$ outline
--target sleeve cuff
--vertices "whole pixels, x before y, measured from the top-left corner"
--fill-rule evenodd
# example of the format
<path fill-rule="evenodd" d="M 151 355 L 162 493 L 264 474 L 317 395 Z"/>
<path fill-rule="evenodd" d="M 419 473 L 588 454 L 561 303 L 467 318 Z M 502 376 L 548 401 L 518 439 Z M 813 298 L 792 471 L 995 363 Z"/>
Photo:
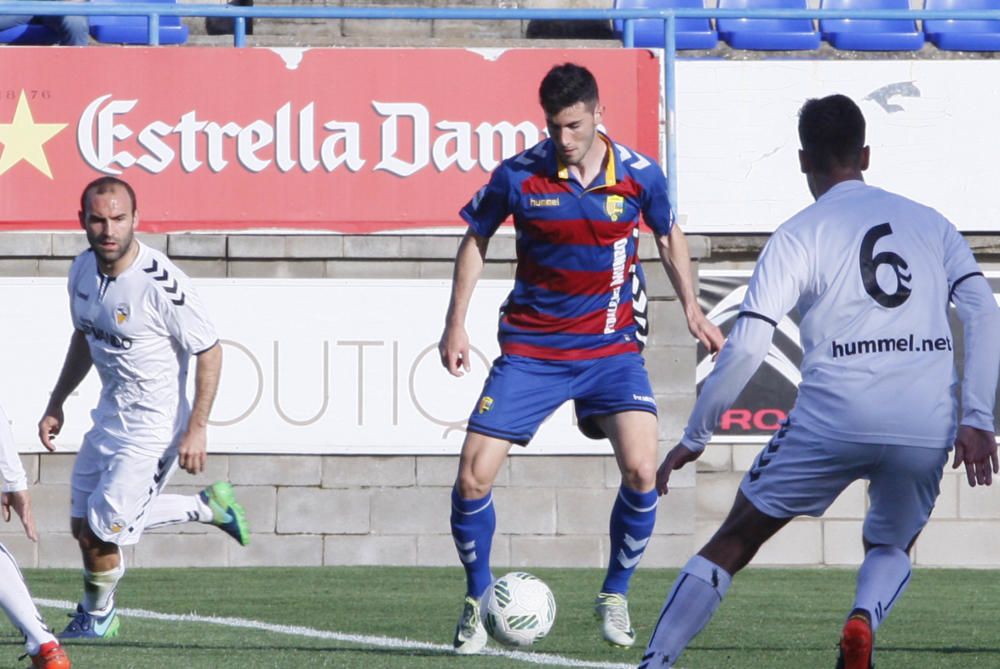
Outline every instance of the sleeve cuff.
<path fill-rule="evenodd" d="M 689 436 L 686 429 L 679 443 L 688 449 L 695 453 L 700 453 L 704 451 L 706 446 L 705 442 L 693 439 Z"/>
<path fill-rule="evenodd" d="M 965 426 L 988 432 L 995 432 L 995 428 L 993 416 L 984 414 L 981 412 L 971 412 L 964 414 L 959 424 Z"/>
<path fill-rule="evenodd" d="M 194 351 L 193 354 L 194 356 L 198 356 L 216 347 L 221 341 L 217 338 L 212 344 L 204 347 L 197 351 Z"/>
<path fill-rule="evenodd" d="M 5 481 L 2 485 L 2 492 L 6 493 L 22 491 L 27 489 L 27 480 L 26 476 L 22 476 L 14 481 Z"/>

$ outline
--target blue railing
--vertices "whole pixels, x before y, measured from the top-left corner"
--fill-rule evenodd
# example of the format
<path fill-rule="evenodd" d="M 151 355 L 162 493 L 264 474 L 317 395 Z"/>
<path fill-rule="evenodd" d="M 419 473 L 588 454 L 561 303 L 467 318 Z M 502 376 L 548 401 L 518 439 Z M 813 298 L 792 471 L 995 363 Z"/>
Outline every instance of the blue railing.
<path fill-rule="evenodd" d="M 148 44 L 154 46 L 159 44 L 160 16 L 195 17 L 220 17 L 233 19 L 235 47 L 246 47 L 246 19 L 359 19 L 382 20 L 396 19 L 431 20 L 594 20 L 623 20 L 623 43 L 625 47 L 634 47 L 635 19 L 659 19 L 665 22 L 664 51 L 664 103 L 666 111 L 667 174 L 676 175 L 675 112 L 676 108 L 675 68 L 676 56 L 676 18 L 693 18 L 842 19 L 910 20 L 1000 20 L 1000 10 L 940 10 L 754 9 L 683 8 L 669 9 L 540 9 L 494 8 L 338 7 L 263 6 L 246 7 L 227 5 L 137 3 L 66 3 L 43 0 L 0 0 L 0 15 L 26 15 L 141 16 L 148 17 Z M 676 214 L 677 204 L 677 180 L 671 177 L 668 182 L 670 200 Z"/>

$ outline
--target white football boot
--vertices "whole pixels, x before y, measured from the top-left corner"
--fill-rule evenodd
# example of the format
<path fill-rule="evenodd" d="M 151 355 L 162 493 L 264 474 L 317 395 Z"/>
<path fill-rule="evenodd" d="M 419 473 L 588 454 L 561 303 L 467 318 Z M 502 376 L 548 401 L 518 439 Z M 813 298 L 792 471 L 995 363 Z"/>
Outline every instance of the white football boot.
<path fill-rule="evenodd" d="M 456 653 L 464 655 L 477 654 L 485 647 L 487 640 L 487 633 L 482 623 L 480 613 L 480 602 L 470 596 L 465 596 L 462 612 L 457 624 L 453 644 Z"/>
<path fill-rule="evenodd" d="M 616 593 L 600 593 L 596 599 L 594 608 L 596 616 L 601 622 L 603 638 L 611 645 L 626 648 L 631 647 L 635 641 L 635 632 L 631 625 L 627 600 L 624 595 Z"/>

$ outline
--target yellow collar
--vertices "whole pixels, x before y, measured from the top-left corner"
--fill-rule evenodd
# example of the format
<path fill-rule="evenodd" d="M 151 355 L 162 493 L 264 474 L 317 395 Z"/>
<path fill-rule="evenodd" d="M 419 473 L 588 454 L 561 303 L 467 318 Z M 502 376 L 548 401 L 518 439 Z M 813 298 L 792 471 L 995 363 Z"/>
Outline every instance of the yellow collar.
<path fill-rule="evenodd" d="M 603 141 L 607 149 L 605 160 L 605 181 L 603 185 L 610 185 L 617 182 L 614 155 L 613 156 L 614 147 L 611 141 L 602 133 L 598 132 L 597 135 L 600 140 Z M 557 178 L 568 181 L 569 177 L 568 166 L 564 165 L 557 155 Z"/>

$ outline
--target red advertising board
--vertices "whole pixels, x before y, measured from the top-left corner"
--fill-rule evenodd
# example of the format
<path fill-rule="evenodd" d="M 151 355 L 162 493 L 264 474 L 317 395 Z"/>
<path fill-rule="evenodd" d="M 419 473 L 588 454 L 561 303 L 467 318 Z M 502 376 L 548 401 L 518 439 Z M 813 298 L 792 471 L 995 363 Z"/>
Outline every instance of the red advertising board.
<path fill-rule="evenodd" d="M 658 155 L 660 67 L 649 52 L 617 49 L 558 50 L 362 49 L 95 48 L 91 49 L 21 48 L 0 52 L 0 229 L 14 230 L 75 228 L 81 187 L 102 174 L 118 175 L 136 186 L 142 229 L 149 231 L 273 228 L 301 228 L 359 232 L 426 228 L 458 224 L 457 211 L 484 182 L 499 160 L 544 138 L 544 118 L 536 100 L 539 80 L 553 64 L 570 61 L 588 66 L 598 78 L 608 131 L 616 141 L 653 156 Z"/>

